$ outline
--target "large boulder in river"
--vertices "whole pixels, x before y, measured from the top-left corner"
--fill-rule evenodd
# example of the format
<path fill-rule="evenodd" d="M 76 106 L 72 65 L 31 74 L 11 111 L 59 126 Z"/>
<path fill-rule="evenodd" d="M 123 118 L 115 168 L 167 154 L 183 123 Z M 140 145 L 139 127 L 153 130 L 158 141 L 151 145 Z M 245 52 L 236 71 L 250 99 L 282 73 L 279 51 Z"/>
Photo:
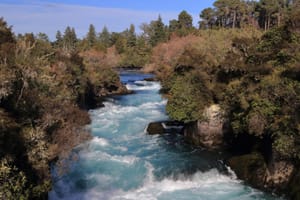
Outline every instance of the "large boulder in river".
<path fill-rule="evenodd" d="M 165 130 L 162 124 L 162 122 L 151 122 L 153 123 L 149 123 L 149 124 L 146 131 L 147 131 L 148 134 L 152 135 L 157 134 L 161 134 L 165 133 Z"/>
<path fill-rule="evenodd" d="M 181 133 L 183 127 L 183 123 L 175 121 L 160 121 L 158 122 L 153 122 L 149 123 L 147 128 L 146 131 L 149 135 L 161 134 L 168 133 L 173 133 L 178 134 L 176 133 Z"/>
<path fill-rule="evenodd" d="M 205 148 L 214 149 L 218 148 L 222 146 L 224 142 L 224 126 L 225 122 L 224 113 L 220 107 L 220 106 L 215 104 L 205 109 L 204 114 L 204 120 L 199 120 L 195 122 L 192 122 L 186 125 L 184 131 L 184 136 L 185 136 L 187 140 L 196 145 L 199 145 L 205 147 Z"/>

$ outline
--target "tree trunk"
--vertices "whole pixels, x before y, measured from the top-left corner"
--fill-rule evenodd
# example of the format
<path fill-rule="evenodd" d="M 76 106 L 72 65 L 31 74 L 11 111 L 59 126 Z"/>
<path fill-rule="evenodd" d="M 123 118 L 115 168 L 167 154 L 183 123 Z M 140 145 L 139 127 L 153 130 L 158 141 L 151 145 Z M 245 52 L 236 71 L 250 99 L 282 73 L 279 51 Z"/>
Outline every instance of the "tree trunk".
<path fill-rule="evenodd" d="M 267 27 L 268 31 L 270 28 L 270 23 L 271 19 L 269 14 L 268 16 L 268 23 Z"/>
<path fill-rule="evenodd" d="M 264 20 L 264 29 L 266 32 L 267 28 L 267 17 L 265 17 Z"/>
<path fill-rule="evenodd" d="M 233 16 L 233 22 L 232 27 L 234 30 L 236 23 L 236 17 L 237 13 L 238 12 L 234 11 Z"/>

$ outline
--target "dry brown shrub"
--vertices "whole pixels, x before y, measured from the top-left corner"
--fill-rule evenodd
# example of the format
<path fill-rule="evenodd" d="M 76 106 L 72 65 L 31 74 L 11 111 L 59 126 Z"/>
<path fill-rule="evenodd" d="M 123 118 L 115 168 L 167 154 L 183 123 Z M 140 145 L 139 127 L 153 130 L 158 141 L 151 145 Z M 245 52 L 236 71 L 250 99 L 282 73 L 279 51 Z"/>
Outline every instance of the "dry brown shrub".
<path fill-rule="evenodd" d="M 258 38 L 262 33 L 254 29 L 245 29 L 239 30 L 223 29 L 225 30 L 201 30 L 196 33 L 196 35 L 189 35 L 185 37 L 178 37 L 174 36 L 166 43 L 162 43 L 157 46 L 153 49 L 151 63 L 147 65 L 144 69 L 144 71 L 149 72 L 154 72 L 160 77 L 168 77 L 168 75 L 172 73 L 173 68 L 177 65 L 180 58 L 187 50 L 194 53 L 191 57 L 192 59 L 195 54 L 200 56 L 198 65 L 202 68 L 203 67 L 214 67 L 219 65 L 225 58 L 227 54 L 232 48 L 232 39 L 240 37 L 252 38 L 254 37 Z"/>
<path fill-rule="evenodd" d="M 80 53 L 80 54 L 84 59 L 85 64 L 88 66 L 93 66 L 109 68 L 117 67 L 119 64 L 121 60 L 121 58 L 119 54 L 118 54 L 115 47 L 114 46 L 107 49 L 106 52 L 100 51 L 93 49 Z"/>

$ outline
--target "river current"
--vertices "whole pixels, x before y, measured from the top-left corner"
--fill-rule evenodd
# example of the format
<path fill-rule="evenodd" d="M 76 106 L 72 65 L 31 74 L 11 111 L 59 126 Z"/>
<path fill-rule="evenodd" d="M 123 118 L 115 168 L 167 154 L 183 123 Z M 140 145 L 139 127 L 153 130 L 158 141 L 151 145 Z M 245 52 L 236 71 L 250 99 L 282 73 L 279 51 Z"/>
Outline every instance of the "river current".
<path fill-rule="evenodd" d="M 67 161 L 71 163 L 70 168 L 65 174 L 59 175 L 56 168 L 52 168 L 53 189 L 49 194 L 49 199 L 90 200 L 251 200 L 255 199 L 266 200 L 281 199 L 245 185 L 242 181 L 238 180 L 232 171 L 222 164 L 222 152 L 210 152 L 200 148 L 193 147 L 185 142 L 181 136 L 172 134 L 160 135 L 147 135 L 145 130 L 149 122 L 164 120 L 168 119 L 165 110 L 166 101 L 159 93 L 160 86 L 159 82 L 143 81 L 145 77 L 149 79 L 150 75 L 133 72 L 124 72 L 120 75 L 123 83 L 125 83 L 128 89 L 133 90 L 134 94 L 108 98 L 105 107 L 89 111 L 93 122 L 88 126 L 93 134 L 93 139 L 75 148 L 73 153 L 79 159 Z"/>

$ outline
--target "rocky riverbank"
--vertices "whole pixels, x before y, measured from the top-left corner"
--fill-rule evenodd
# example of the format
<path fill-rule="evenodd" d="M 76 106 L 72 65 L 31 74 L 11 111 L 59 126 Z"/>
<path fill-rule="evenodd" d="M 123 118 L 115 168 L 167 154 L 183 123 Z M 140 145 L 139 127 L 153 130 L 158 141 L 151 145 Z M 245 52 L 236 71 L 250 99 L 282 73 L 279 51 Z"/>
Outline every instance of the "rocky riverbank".
<path fill-rule="evenodd" d="M 272 140 L 269 138 L 264 138 L 252 136 L 247 134 L 236 136 L 231 132 L 226 118 L 224 112 L 219 105 L 213 104 L 205 109 L 203 114 L 205 117 L 201 120 L 184 124 L 179 122 L 169 121 L 154 122 L 149 124 L 146 130 L 148 134 L 163 134 L 167 133 L 178 134 L 183 134 L 187 142 L 197 146 L 200 146 L 206 149 L 226 152 L 230 155 L 224 162 L 236 173 L 237 177 L 246 183 L 256 188 L 286 196 L 291 199 L 300 199 L 300 191 L 297 184 L 300 182 L 300 175 L 298 171 L 298 164 L 288 159 L 282 159 L 272 146 Z M 166 124 L 173 127 L 177 127 L 175 129 L 166 128 Z"/>
<path fill-rule="evenodd" d="M 205 109 L 204 116 L 205 116 L 204 120 L 200 120 L 186 124 L 183 131 L 187 141 L 191 142 L 192 144 L 201 146 L 208 149 L 217 149 L 230 152 L 232 156 L 226 160 L 226 164 L 236 173 L 237 177 L 254 187 L 268 191 L 286 195 L 292 199 L 300 199 L 300 193 L 297 185 L 300 182 L 298 168 L 299 170 L 299 165 L 292 160 L 282 158 L 272 146 L 273 142 L 271 138 L 263 137 L 258 137 L 246 134 L 237 136 L 232 133 L 228 127 L 228 123 L 220 106 L 216 105 L 212 105 Z"/>

